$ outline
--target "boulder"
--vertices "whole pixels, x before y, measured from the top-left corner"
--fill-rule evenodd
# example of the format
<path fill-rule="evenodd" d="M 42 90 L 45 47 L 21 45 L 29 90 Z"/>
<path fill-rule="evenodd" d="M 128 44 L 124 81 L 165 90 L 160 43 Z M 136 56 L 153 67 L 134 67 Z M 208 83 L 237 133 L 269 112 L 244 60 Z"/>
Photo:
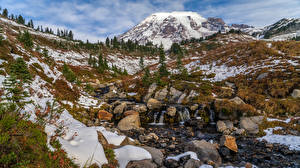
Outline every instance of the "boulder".
<path fill-rule="evenodd" d="M 161 90 L 156 92 L 155 95 L 155 97 L 154 98 L 160 101 L 164 101 L 166 99 L 168 92 L 168 90 L 166 86 L 165 88 Z"/>
<path fill-rule="evenodd" d="M 234 126 L 232 121 L 226 120 L 224 121 L 227 128 L 228 129 L 231 131 L 234 129 Z"/>
<path fill-rule="evenodd" d="M 152 162 L 150 161 L 152 160 L 141 160 L 139 161 L 132 161 L 127 164 L 126 168 L 157 168 L 157 165 Z"/>
<path fill-rule="evenodd" d="M 134 106 L 133 105 L 133 110 L 139 112 L 139 113 L 143 113 L 147 112 L 147 106 L 143 104 L 139 104 Z"/>
<path fill-rule="evenodd" d="M 183 93 L 179 98 L 177 102 L 179 104 L 181 104 L 186 97 L 186 93 Z"/>
<path fill-rule="evenodd" d="M 111 120 L 113 116 L 114 115 L 104 110 L 101 110 L 99 111 L 97 117 L 98 115 L 98 119 L 102 120 L 111 121 Z"/>
<path fill-rule="evenodd" d="M 216 146 L 204 140 L 198 141 L 200 140 L 195 140 L 190 142 L 185 145 L 185 151 L 193 151 L 197 153 L 198 158 L 202 161 L 207 162 L 212 161 L 218 166 L 222 164 L 222 160 L 216 148 Z"/>
<path fill-rule="evenodd" d="M 261 80 L 267 77 L 268 76 L 268 72 L 266 72 L 261 74 L 255 79 L 260 80 Z"/>
<path fill-rule="evenodd" d="M 190 159 L 185 163 L 184 168 L 198 168 L 203 164 L 200 160 Z"/>
<path fill-rule="evenodd" d="M 121 120 L 120 121 L 117 126 L 119 130 L 120 129 L 122 131 L 127 131 L 132 129 L 136 129 L 140 127 L 140 119 L 139 115 L 130 115 L 126 117 Z"/>
<path fill-rule="evenodd" d="M 170 90 L 169 95 L 170 93 L 170 102 L 171 102 L 175 103 L 180 96 L 181 94 L 182 96 L 182 92 L 175 89 L 176 88 L 171 87 Z"/>
<path fill-rule="evenodd" d="M 224 146 L 231 150 L 235 152 L 238 152 L 238 148 L 236 142 L 236 138 L 232 136 L 228 135 L 223 135 L 220 140 L 220 145 L 223 146 Z"/>
<path fill-rule="evenodd" d="M 115 114 L 122 114 L 127 106 L 128 105 L 124 102 L 120 104 L 121 105 L 116 106 L 113 112 Z"/>
<path fill-rule="evenodd" d="M 220 120 L 217 122 L 217 131 L 220 132 L 224 132 L 227 128 L 226 124 L 224 124 L 226 123 Z"/>
<path fill-rule="evenodd" d="M 171 108 L 170 106 L 167 110 L 167 114 L 172 117 L 174 117 L 176 114 L 176 108 L 171 106 Z"/>
<path fill-rule="evenodd" d="M 294 89 L 291 95 L 293 98 L 300 98 L 300 89 Z"/>
<path fill-rule="evenodd" d="M 125 117 L 126 116 L 133 115 L 139 115 L 139 113 L 138 112 L 133 110 L 131 110 L 124 112 Z"/>
<path fill-rule="evenodd" d="M 238 97 L 234 97 L 233 99 L 230 99 L 230 101 L 234 102 L 234 103 L 239 105 L 244 104 L 246 103 L 242 100 L 242 99 Z"/>
<path fill-rule="evenodd" d="M 148 151 L 151 155 L 153 160 L 157 165 L 162 166 L 164 157 L 163 152 L 162 154 L 161 150 L 154 148 L 146 146 L 143 146 L 141 147 Z"/>
<path fill-rule="evenodd" d="M 245 117 L 241 118 L 240 123 L 240 127 L 246 131 L 247 132 L 251 134 L 257 134 L 259 131 L 259 123 L 260 125 L 263 119 L 263 116 L 256 116 L 254 117 Z"/>
<path fill-rule="evenodd" d="M 148 90 L 148 92 L 144 98 L 144 102 L 147 102 L 151 97 L 153 93 L 156 89 L 157 87 L 156 83 L 152 83 L 154 84 L 151 84 Z"/>
<path fill-rule="evenodd" d="M 155 110 L 156 109 L 157 110 L 161 108 L 162 104 L 161 102 L 155 99 L 151 98 L 150 98 L 147 103 L 147 107 L 151 110 Z"/>

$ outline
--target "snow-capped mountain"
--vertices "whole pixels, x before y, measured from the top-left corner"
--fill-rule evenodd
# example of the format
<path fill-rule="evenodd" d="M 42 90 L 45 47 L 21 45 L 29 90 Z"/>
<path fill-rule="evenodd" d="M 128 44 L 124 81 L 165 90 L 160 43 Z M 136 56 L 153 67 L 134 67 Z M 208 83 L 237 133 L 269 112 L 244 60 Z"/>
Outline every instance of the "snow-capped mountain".
<path fill-rule="evenodd" d="M 136 41 L 142 44 L 146 44 L 147 42 L 151 42 L 155 45 L 159 45 L 161 44 L 164 46 L 165 50 L 169 49 L 174 42 L 179 42 L 187 39 L 204 37 L 215 33 L 219 31 L 224 31 L 228 30 L 228 26 L 224 22 L 222 19 L 216 18 L 211 18 L 207 19 L 203 17 L 197 13 L 193 12 L 173 12 L 169 13 L 155 13 L 148 17 L 143 21 L 139 24 L 127 32 L 119 36 L 119 39 L 126 41 L 129 40 Z"/>
<path fill-rule="evenodd" d="M 284 40 L 296 37 L 296 36 L 300 36 L 300 19 L 291 18 L 291 19 L 284 18 L 275 23 L 264 28 L 263 32 L 262 34 L 265 39 L 282 40 Z"/>

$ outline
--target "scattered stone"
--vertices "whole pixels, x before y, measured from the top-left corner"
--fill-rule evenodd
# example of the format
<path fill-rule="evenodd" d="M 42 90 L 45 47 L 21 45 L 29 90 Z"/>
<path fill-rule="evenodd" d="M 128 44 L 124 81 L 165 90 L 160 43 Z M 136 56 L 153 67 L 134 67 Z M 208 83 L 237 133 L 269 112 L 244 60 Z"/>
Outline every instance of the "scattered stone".
<path fill-rule="evenodd" d="M 124 102 L 122 103 L 116 107 L 115 108 L 113 112 L 115 114 L 122 114 L 127 106 L 128 105 Z"/>
<path fill-rule="evenodd" d="M 155 110 L 156 109 L 157 110 L 161 108 L 162 104 L 161 102 L 155 99 L 151 98 L 150 98 L 147 103 L 147 107 L 151 110 Z"/>
<path fill-rule="evenodd" d="M 245 129 L 238 129 L 236 130 L 235 130 L 234 134 L 238 135 L 242 135 L 245 134 Z"/>
<path fill-rule="evenodd" d="M 176 108 L 171 106 L 171 108 L 170 106 L 167 110 L 167 114 L 172 117 L 174 117 L 176 114 Z"/>
<path fill-rule="evenodd" d="M 133 106 L 133 110 L 139 112 L 139 113 L 143 113 L 147 112 L 147 108 L 146 105 L 142 104 L 137 105 Z"/>
<path fill-rule="evenodd" d="M 155 133 L 149 133 L 149 134 L 144 136 L 142 135 L 139 136 L 139 140 L 142 142 L 146 142 L 153 139 L 157 141 L 159 138 Z"/>
<path fill-rule="evenodd" d="M 226 120 L 224 121 L 227 128 L 228 129 L 231 131 L 234 129 L 233 122 L 228 120 Z"/>
<path fill-rule="evenodd" d="M 151 155 L 154 162 L 160 166 L 162 166 L 164 157 L 163 153 L 158 149 L 146 146 L 143 146 L 141 147 L 148 151 Z"/>
<path fill-rule="evenodd" d="M 170 102 L 171 102 L 175 103 L 180 96 L 181 94 L 182 96 L 182 92 L 175 89 L 176 88 L 171 87 L 170 90 L 170 92 L 169 92 L 171 99 L 170 97 Z"/>
<path fill-rule="evenodd" d="M 245 165 L 245 168 L 253 168 L 253 165 L 252 164 L 247 162 Z"/>
<path fill-rule="evenodd" d="M 157 165 L 152 162 L 150 161 L 152 160 L 141 160 L 139 161 L 133 161 L 129 162 L 127 166 L 125 167 L 128 168 L 157 168 Z"/>
<path fill-rule="evenodd" d="M 140 119 L 139 115 L 130 115 L 124 118 L 119 122 L 117 127 L 122 131 L 127 131 L 132 129 L 136 129 L 140 127 Z"/>
<path fill-rule="evenodd" d="M 293 98 L 300 98 L 300 89 L 294 89 L 291 95 Z"/>
<path fill-rule="evenodd" d="M 114 115 L 104 110 L 100 110 L 98 113 L 98 119 L 102 120 L 111 121 L 111 120 L 113 116 Z"/>
<path fill-rule="evenodd" d="M 203 163 L 201 161 L 193 159 L 190 159 L 185 163 L 184 168 L 199 168 Z"/>
<path fill-rule="evenodd" d="M 238 148 L 236 142 L 236 138 L 232 136 L 228 135 L 223 135 L 220 140 L 221 147 L 222 146 L 224 146 L 231 150 L 235 152 L 238 152 Z"/>
<path fill-rule="evenodd" d="M 200 160 L 205 162 L 212 161 L 218 166 L 219 165 L 221 165 L 222 161 L 222 160 L 216 148 L 216 146 L 204 140 L 198 141 L 200 140 L 195 140 L 186 144 L 185 149 L 183 150 L 188 151 L 193 151 L 197 153 L 198 157 Z"/>

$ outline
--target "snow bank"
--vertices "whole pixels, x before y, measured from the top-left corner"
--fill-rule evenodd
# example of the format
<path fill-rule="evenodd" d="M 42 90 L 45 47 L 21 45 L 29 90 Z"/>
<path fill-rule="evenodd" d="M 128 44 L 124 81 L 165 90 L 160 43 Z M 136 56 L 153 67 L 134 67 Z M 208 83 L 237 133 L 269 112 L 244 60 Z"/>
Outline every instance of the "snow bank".
<path fill-rule="evenodd" d="M 97 130 L 101 132 L 106 139 L 109 144 L 114 144 L 112 145 L 118 146 L 123 142 L 126 137 L 127 136 L 122 136 L 118 135 L 115 133 L 109 132 L 111 131 L 106 131 L 104 127 L 97 127 Z"/>
<path fill-rule="evenodd" d="M 120 148 L 114 150 L 116 157 L 117 161 L 118 160 L 120 168 L 126 168 L 126 165 L 131 161 L 135 161 L 147 159 L 152 159 L 151 154 L 146 150 L 142 148 L 130 145 L 127 145 Z"/>
<path fill-rule="evenodd" d="M 276 127 L 274 128 L 269 128 L 263 131 L 266 132 L 266 135 L 260 138 L 257 139 L 261 141 L 264 140 L 265 140 L 270 143 L 277 143 L 288 146 L 290 150 L 295 150 L 300 151 L 300 136 L 286 135 L 277 135 L 273 134 L 273 130 L 283 129 L 280 127 Z"/>
<path fill-rule="evenodd" d="M 195 160 L 199 160 L 197 154 L 195 152 L 189 151 L 184 153 L 183 153 L 176 156 L 170 156 L 165 159 L 168 160 L 170 159 L 178 161 L 181 160 L 179 159 L 186 156 L 190 156 L 190 158 Z"/>

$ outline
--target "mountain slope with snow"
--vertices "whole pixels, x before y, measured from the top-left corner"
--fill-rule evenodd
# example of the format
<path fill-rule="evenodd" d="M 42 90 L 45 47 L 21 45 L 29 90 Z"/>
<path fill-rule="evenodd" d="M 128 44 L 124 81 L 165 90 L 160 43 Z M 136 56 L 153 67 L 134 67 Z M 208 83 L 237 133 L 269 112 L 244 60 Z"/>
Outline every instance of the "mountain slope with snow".
<path fill-rule="evenodd" d="M 194 12 L 173 12 L 171 13 L 155 13 L 148 17 L 143 21 L 139 24 L 127 32 L 119 36 L 119 39 L 126 41 L 128 40 L 140 42 L 138 43 L 142 44 L 146 44 L 147 42 L 151 42 L 155 45 L 159 45 L 162 44 L 166 50 L 171 48 L 172 43 L 177 42 L 177 43 L 187 39 L 204 37 L 215 33 L 219 31 L 225 31 L 227 26 L 223 21 L 219 19 L 215 19 L 211 18 L 207 19 L 198 14 Z"/>

